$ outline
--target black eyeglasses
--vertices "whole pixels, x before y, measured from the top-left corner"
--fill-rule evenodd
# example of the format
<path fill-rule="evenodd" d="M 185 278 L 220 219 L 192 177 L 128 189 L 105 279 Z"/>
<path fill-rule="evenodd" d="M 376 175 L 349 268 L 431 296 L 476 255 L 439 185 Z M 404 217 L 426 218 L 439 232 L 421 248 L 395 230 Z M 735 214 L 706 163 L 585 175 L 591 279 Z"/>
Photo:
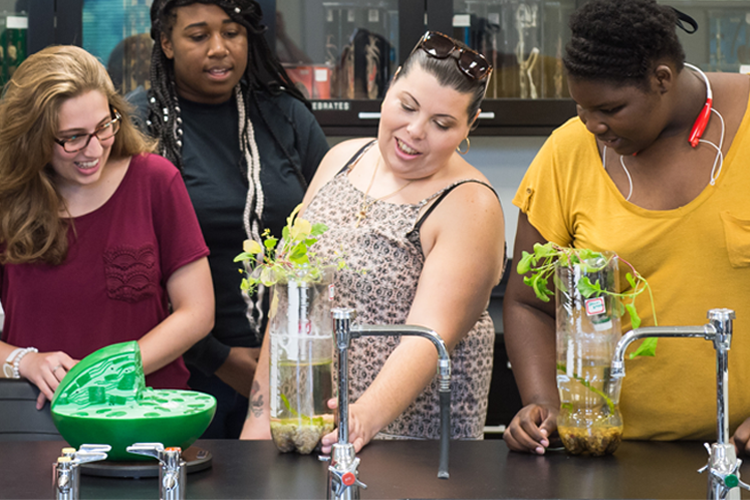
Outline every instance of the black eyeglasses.
<path fill-rule="evenodd" d="M 425 51 L 428 55 L 438 59 L 445 59 L 452 55 L 460 71 L 470 78 L 477 80 L 481 80 L 489 77 L 492 71 L 492 67 L 483 55 L 469 48 L 459 47 L 453 39 L 441 33 L 433 31 L 428 31 L 423 36 L 418 43 L 415 49 L 420 48 Z"/>
<path fill-rule="evenodd" d="M 101 142 L 112 138 L 118 132 L 120 127 L 121 115 L 117 110 L 113 110 L 115 115 L 113 119 L 97 128 L 93 133 L 76 135 L 65 139 L 53 139 L 57 144 L 61 145 L 66 152 L 71 153 L 77 152 L 86 148 L 94 135 Z"/>

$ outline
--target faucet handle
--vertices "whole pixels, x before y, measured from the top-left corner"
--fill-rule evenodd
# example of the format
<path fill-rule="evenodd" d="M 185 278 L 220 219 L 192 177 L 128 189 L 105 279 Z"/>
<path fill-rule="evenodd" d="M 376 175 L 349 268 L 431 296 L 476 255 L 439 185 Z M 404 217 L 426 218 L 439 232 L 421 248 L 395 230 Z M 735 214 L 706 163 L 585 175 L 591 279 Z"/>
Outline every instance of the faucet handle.
<path fill-rule="evenodd" d="M 138 454 L 155 458 L 161 462 L 163 457 L 161 457 L 163 450 L 164 452 L 164 447 L 162 443 L 136 443 L 132 445 L 127 447 L 126 451 L 133 454 Z"/>
<path fill-rule="evenodd" d="M 734 488 L 739 487 L 750 491 L 750 485 L 742 481 L 739 477 L 739 470 L 743 460 L 734 457 L 733 449 L 733 445 L 719 445 L 715 444 L 712 446 L 707 443 L 703 443 L 709 454 L 710 458 L 708 464 L 698 470 L 699 474 L 708 470 L 710 475 L 725 489 L 725 493 Z M 732 446 L 730 456 L 720 453 L 722 449 L 725 449 Z"/>
<path fill-rule="evenodd" d="M 356 458 L 350 467 L 343 468 L 343 469 L 336 466 L 329 466 L 329 469 L 331 480 L 335 489 L 335 498 L 343 498 L 343 494 L 346 488 L 353 487 L 360 487 L 367 490 L 367 485 L 359 481 L 356 470 L 360 460 Z"/>
<path fill-rule="evenodd" d="M 750 485 L 740 480 L 738 476 L 734 474 L 729 474 L 723 478 L 723 484 L 727 489 L 731 489 L 737 487 L 744 488 L 742 489 L 750 490 Z"/>
<path fill-rule="evenodd" d="M 61 450 L 62 457 L 68 457 L 72 466 L 77 466 L 81 464 L 96 461 L 106 460 L 108 456 L 107 454 L 111 449 L 111 445 L 97 444 L 82 444 L 77 451 L 74 447 L 66 447 Z"/>

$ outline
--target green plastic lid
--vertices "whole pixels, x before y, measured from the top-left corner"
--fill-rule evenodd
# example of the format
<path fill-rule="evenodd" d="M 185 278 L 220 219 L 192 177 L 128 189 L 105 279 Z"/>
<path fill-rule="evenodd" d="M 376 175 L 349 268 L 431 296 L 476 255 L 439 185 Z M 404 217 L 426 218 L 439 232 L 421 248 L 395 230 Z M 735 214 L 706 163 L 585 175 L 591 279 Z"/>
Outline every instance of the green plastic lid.
<path fill-rule="evenodd" d="M 166 447 L 176 446 L 186 449 L 203 433 L 210 423 L 216 410 L 216 401 L 213 396 L 195 391 L 173 390 L 156 390 L 145 386 L 145 379 L 138 342 L 133 341 L 105 347 L 84 358 L 68 372 L 57 388 L 51 404 L 52 418 L 59 432 L 72 447 L 77 448 L 84 444 L 108 444 L 113 448 L 108 454 L 108 460 L 128 461 L 148 460 L 149 457 L 127 453 L 126 447 L 139 442 L 160 442 Z"/>

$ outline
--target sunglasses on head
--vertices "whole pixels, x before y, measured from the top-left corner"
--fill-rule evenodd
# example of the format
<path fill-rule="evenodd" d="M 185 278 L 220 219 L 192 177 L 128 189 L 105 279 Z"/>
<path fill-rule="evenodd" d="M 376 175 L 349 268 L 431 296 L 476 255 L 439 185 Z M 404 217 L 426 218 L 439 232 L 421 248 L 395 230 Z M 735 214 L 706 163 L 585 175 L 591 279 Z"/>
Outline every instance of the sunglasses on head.
<path fill-rule="evenodd" d="M 492 71 L 492 67 L 483 55 L 469 48 L 459 47 L 453 39 L 441 33 L 433 31 L 428 31 L 423 36 L 418 43 L 415 49 L 419 48 L 425 51 L 429 55 L 438 59 L 445 59 L 451 56 L 454 58 L 459 69 L 463 73 L 468 77 L 475 80 L 481 80 L 489 77 Z"/>

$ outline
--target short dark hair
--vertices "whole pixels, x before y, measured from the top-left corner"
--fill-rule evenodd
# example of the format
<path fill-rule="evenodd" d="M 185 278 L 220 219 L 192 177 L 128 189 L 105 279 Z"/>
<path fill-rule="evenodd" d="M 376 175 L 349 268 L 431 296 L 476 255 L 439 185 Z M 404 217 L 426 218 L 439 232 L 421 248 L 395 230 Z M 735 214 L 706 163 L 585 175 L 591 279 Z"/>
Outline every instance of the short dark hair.
<path fill-rule="evenodd" d="M 441 86 L 452 88 L 463 94 L 474 94 L 467 111 L 469 124 L 473 121 L 474 116 L 479 109 L 486 92 L 489 79 L 485 78 L 477 80 L 469 77 L 459 70 L 454 57 L 449 57 L 442 59 L 432 57 L 423 50 L 415 48 L 402 65 L 399 72 L 394 77 L 393 82 L 404 76 L 406 76 L 415 64 L 434 76 Z M 452 39 L 458 47 L 469 49 L 466 45 L 456 40 Z"/>
<path fill-rule="evenodd" d="M 682 70 L 685 54 L 676 34 L 677 12 L 671 7 L 658 5 L 655 0 L 591 0 L 578 9 L 570 18 L 571 39 L 566 48 L 566 54 L 563 61 L 569 77 L 602 80 L 644 86 L 657 61 L 667 59 L 675 64 L 678 71 Z"/>

